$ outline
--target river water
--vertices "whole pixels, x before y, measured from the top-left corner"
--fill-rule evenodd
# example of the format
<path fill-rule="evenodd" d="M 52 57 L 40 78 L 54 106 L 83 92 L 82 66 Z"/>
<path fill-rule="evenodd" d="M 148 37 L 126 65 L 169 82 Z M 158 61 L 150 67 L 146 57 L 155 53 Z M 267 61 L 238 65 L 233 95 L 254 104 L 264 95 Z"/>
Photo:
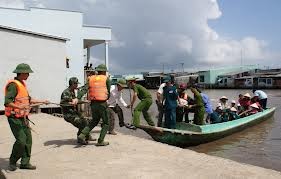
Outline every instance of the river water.
<path fill-rule="evenodd" d="M 281 90 L 264 90 L 268 95 L 268 107 L 277 107 L 273 117 L 257 125 L 219 140 L 212 142 L 188 148 L 195 151 L 225 158 L 240 162 L 254 165 L 276 170 L 281 171 L 281 108 Z M 216 90 L 204 90 L 203 92 L 209 95 L 214 108 L 218 101 L 219 97 L 223 95 L 228 97 L 230 100 L 234 99 L 237 101 L 239 93 L 244 94 L 248 92 L 252 95 L 251 90 L 232 90 L 226 89 L 220 90 L 214 89 Z M 118 123 L 116 120 L 116 130 L 126 134 L 132 135 L 153 140 L 151 137 L 141 130 L 134 131 L 118 127 Z M 156 122 L 157 108 L 154 102 L 149 111 Z M 131 121 L 131 112 L 127 109 L 123 109 L 126 123 Z M 126 102 L 129 102 L 130 97 L 128 89 L 125 89 L 123 96 Z M 154 99 L 156 98 L 155 94 L 156 90 L 150 90 L 151 93 Z M 146 124 L 143 118 L 141 123 Z M 188 94 L 191 94 L 190 90 Z"/>

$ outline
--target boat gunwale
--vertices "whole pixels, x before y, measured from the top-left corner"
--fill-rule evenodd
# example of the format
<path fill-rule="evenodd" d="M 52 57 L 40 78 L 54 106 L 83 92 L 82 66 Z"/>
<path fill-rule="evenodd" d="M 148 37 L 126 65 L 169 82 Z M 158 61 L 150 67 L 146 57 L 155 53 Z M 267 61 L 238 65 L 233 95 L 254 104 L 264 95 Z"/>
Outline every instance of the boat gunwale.
<path fill-rule="evenodd" d="M 202 135 L 216 133 L 220 133 L 237 127 L 242 126 L 253 121 L 258 119 L 262 117 L 270 114 L 274 112 L 276 108 L 277 107 L 273 107 L 267 109 L 262 112 L 261 112 L 245 117 L 231 121 L 213 124 L 209 124 L 201 126 L 192 124 L 195 126 L 201 128 L 201 132 L 192 131 L 176 129 L 170 129 L 166 128 L 149 126 L 145 126 L 141 125 L 142 126 L 138 127 L 144 130 L 150 129 L 148 130 L 154 130 L 162 133 L 165 132 L 175 133 L 183 135 Z M 222 129 L 220 130 L 211 130 L 207 131 L 209 127 L 214 127 L 214 126 L 218 129 Z M 206 129 L 204 131 L 204 128 L 208 128 Z M 228 124 L 233 124 L 231 125 Z"/>

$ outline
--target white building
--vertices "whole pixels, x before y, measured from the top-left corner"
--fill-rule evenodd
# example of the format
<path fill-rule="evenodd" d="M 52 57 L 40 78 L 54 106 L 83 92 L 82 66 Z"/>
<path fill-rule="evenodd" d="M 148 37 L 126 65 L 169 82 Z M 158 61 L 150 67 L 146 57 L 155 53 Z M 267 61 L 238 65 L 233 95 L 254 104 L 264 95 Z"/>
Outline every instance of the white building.
<path fill-rule="evenodd" d="M 31 96 L 36 98 L 48 99 L 54 102 L 59 102 L 60 97 L 60 93 L 65 87 L 65 81 L 66 67 L 65 69 L 66 43 L 67 39 L 59 37 L 46 35 L 8 27 L 0 26 L 0 47 L 1 51 L 0 56 L 1 61 L 0 70 L 0 85 L 3 90 L 8 80 L 12 79 L 16 76 L 13 72 L 17 64 L 25 62 L 29 64 L 34 72 L 30 76 L 26 82 Z M 0 103 L 4 104 L 4 94 L 1 90 L 0 97 Z M 0 105 L 0 110 L 4 109 L 4 105 Z"/>
<path fill-rule="evenodd" d="M 105 63 L 108 67 L 108 43 L 111 39 L 111 27 L 89 26 L 83 24 L 83 14 L 80 12 L 35 8 L 25 9 L 0 8 L 0 47 L 1 51 L 0 56 L 0 86 L 3 89 L 8 79 L 10 79 L 15 76 L 12 72 L 18 63 L 29 63 L 35 73 L 30 75 L 28 82 L 30 89 L 31 96 L 48 99 L 53 102 L 59 102 L 62 90 L 68 85 L 68 79 L 73 76 L 78 77 L 80 81 L 84 81 L 84 66 L 90 57 L 90 48 L 99 44 L 104 44 L 105 52 Z M 70 58 L 69 63 L 70 67 L 66 69 L 66 58 Z M 0 95 L 0 103 L 3 104 L 3 91 Z M 0 110 L 4 108 L 1 104 Z"/>
<path fill-rule="evenodd" d="M 22 9 L 0 8 L 0 25 L 34 32 L 37 33 L 47 34 L 53 36 L 57 36 L 69 39 L 66 43 L 66 57 L 70 59 L 70 67 L 67 72 L 65 81 L 67 82 L 67 79 L 72 76 L 77 76 L 82 82 L 84 78 L 84 65 L 86 64 L 84 54 L 85 56 L 85 48 L 88 51 L 87 56 L 88 61 L 90 57 L 90 48 L 96 45 L 100 44 L 104 44 L 105 52 L 105 63 L 108 67 L 108 43 L 111 39 L 111 27 L 91 26 L 83 24 L 83 14 L 80 12 L 69 11 L 50 9 L 34 8 L 26 9 Z"/>

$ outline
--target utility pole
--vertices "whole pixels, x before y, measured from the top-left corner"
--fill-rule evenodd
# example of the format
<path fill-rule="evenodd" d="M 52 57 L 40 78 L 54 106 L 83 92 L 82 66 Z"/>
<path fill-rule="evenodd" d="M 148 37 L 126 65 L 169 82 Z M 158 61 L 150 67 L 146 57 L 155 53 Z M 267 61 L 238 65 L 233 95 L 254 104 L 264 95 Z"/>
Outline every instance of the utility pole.
<path fill-rule="evenodd" d="M 243 64 L 242 61 L 242 47 L 240 52 L 241 62 L 241 69 Z"/>
<path fill-rule="evenodd" d="M 180 63 L 182 67 L 182 71 L 184 74 L 184 63 Z"/>

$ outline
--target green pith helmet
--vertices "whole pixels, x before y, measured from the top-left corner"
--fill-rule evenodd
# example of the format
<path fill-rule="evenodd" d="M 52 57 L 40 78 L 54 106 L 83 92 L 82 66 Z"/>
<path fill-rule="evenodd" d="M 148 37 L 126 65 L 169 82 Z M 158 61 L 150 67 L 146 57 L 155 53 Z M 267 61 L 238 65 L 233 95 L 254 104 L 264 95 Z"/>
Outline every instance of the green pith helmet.
<path fill-rule="evenodd" d="M 128 86 L 127 85 L 126 80 L 122 79 L 119 79 L 117 83 L 119 85 L 124 88 Z"/>
<path fill-rule="evenodd" d="M 20 64 L 18 64 L 16 68 L 13 72 L 14 73 L 18 73 L 16 74 L 23 73 L 33 73 L 32 69 L 31 68 L 28 64 L 22 63 Z"/>
<path fill-rule="evenodd" d="M 71 77 L 69 80 L 69 86 L 70 86 L 74 84 L 79 84 L 78 80 L 79 79 L 75 77 Z"/>
<path fill-rule="evenodd" d="M 107 71 L 107 69 L 106 65 L 102 64 L 99 65 L 94 69 L 99 72 L 100 71 Z"/>

